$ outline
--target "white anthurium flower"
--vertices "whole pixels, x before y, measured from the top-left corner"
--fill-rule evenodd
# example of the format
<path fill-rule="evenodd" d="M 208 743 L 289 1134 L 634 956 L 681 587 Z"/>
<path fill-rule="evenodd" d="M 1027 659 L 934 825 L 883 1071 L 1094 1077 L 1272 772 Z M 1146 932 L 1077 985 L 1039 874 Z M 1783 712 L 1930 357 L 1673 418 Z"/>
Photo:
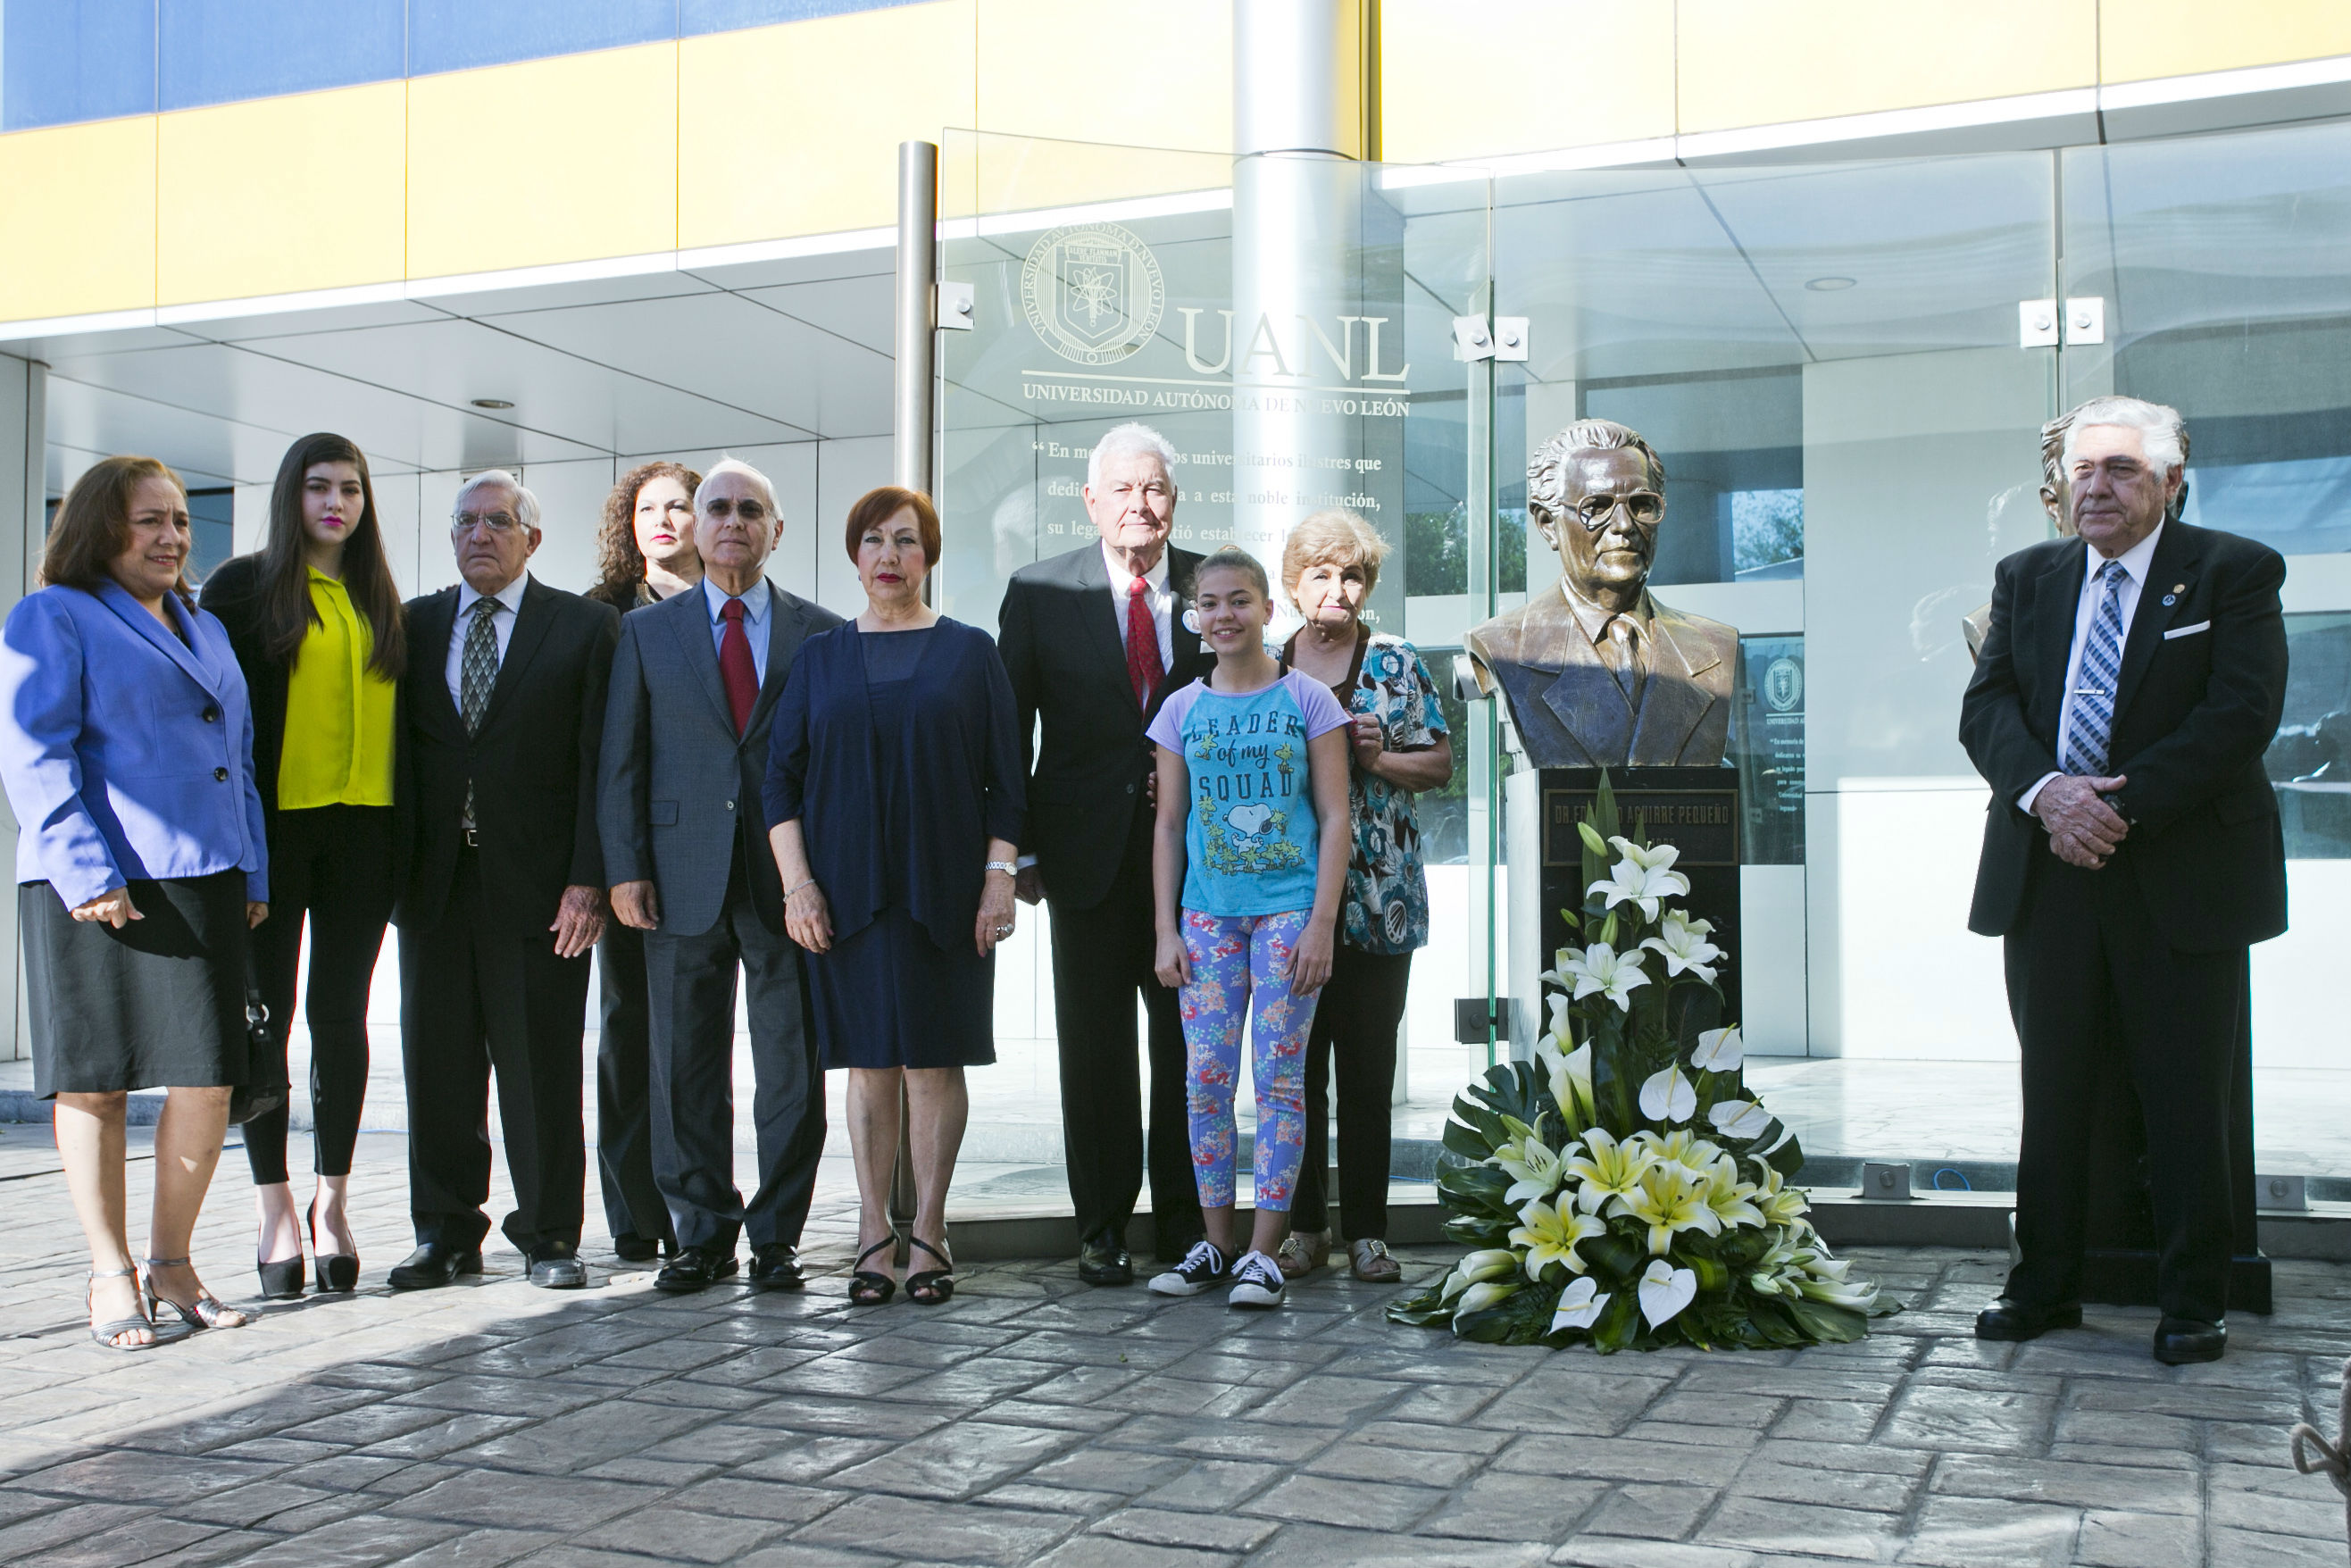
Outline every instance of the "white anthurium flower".
<path fill-rule="evenodd" d="M 1527 1204 L 1520 1213 L 1521 1225 L 1509 1234 L 1510 1244 L 1528 1248 L 1523 1269 L 1529 1280 L 1539 1280 L 1552 1262 L 1564 1263 L 1572 1273 L 1583 1274 L 1588 1266 L 1575 1251 L 1583 1240 L 1606 1233 L 1605 1221 L 1576 1211 L 1574 1204 L 1565 1201 L 1555 1207 L 1548 1202 L 1537 1201 Z"/>
<path fill-rule="evenodd" d="M 1593 883 L 1588 892 L 1603 894 L 1605 908 L 1613 909 L 1620 903 L 1633 904 L 1648 922 L 1657 920 L 1660 903 L 1667 897 L 1687 896 L 1691 887 L 1685 874 L 1671 869 L 1678 855 L 1678 848 L 1668 844 L 1644 849 L 1619 836 L 1608 841 L 1622 855 L 1607 879 Z"/>
<path fill-rule="evenodd" d="M 1583 1153 L 1571 1156 L 1565 1164 L 1568 1178 L 1578 1183 L 1577 1204 L 1587 1214 L 1596 1213 L 1612 1197 L 1621 1198 L 1638 1190 L 1643 1175 L 1656 1162 L 1656 1156 L 1645 1145 L 1630 1141 L 1621 1144 L 1604 1130 L 1594 1126 L 1583 1134 Z"/>
<path fill-rule="evenodd" d="M 1703 1071 L 1724 1072 L 1738 1070 L 1743 1062 L 1743 1041 L 1736 1024 L 1721 1029 L 1701 1031 L 1690 1058 L 1691 1067 Z"/>
<path fill-rule="evenodd" d="M 1611 1294 L 1598 1291 L 1597 1281 L 1588 1275 L 1583 1275 L 1572 1281 L 1562 1292 L 1551 1326 L 1553 1332 L 1568 1328 L 1590 1330 L 1613 1298 Z"/>
<path fill-rule="evenodd" d="M 1773 1117 L 1754 1100 L 1725 1100 L 1718 1103 L 1708 1109 L 1708 1119 L 1722 1135 L 1736 1140 L 1750 1140 L 1761 1136 L 1771 1124 Z"/>
<path fill-rule="evenodd" d="M 1637 1296 L 1641 1312 L 1653 1327 L 1661 1325 L 1687 1307 L 1696 1297 L 1698 1282 L 1695 1271 L 1687 1269 L 1675 1269 L 1662 1257 L 1653 1260 L 1637 1284 Z"/>
<path fill-rule="evenodd" d="M 1473 1284 L 1465 1291 L 1455 1308 L 1457 1315 L 1465 1315 L 1479 1312 L 1499 1304 L 1511 1296 L 1520 1288 L 1519 1281 L 1487 1281 Z"/>
<path fill-rule="evenodd" d="M 1489 1161 L 1512 1177 L 1513 1183 L 1504 1196 L 1504 1203 L 1515 1207 L 1532 1199 L 1546 1199 L 1558 1191 L 1565 1180 L 1564 1155 L 1549 1148 L 1530 1130 L 1520 1139 L 1502 1146 Z"/>
<path fill-rule="evenodd" d="M 1519 1260 L 1516 1252 L 1508 1249 L 1488 1249 L 1470 1252 L 1462 1259 L 1447 1280 L 1441 1296 L 1441 1301 L 1450 1301 L 1476 1283 L 1506 1276 L 1517 1269 Z"/>
<path fill-rule="evenodd" d="M 1658 933 L 1642 941 L 1640 947 L 1658 953 L 1664 957 L 1669 977 L 1687 973 L 1710 983 L 1715 977 L 1714 961 L 1722 956 L 1722 950 L 1705 938 L 1711 924 L 1703 920 L 1691 922 L 1681 909 L 1669 909 L 1664 912 Z"/>
<path fill-rule="evenodd" d="M 1582 951 L 1562 950 L 1562 972 L 1572 980 L 1572 995 L 1574 999 L 1599 993 L 1628 1013 L 1630 992 L 1649 983 L 1638 949 L 1619 955 L 1606 942 L 1596 942 Z"/>
<path fill-rule="evenodd" d="M 1706 1200 L 1726 1230 L 1743 1227 L 1761 1228 L 1765 1222 L 1763 1214 L 1752 1200 L 1760 1190 L 1755 1186 L 1738 1180 L 1736 1162 L 1725 1158 L 1715 1162 L 1707 1171 Z"/>
<path fill-rule="evenodd" d="M 1709 1181 L 1674 1163 L 1660 1163 L 1645 1171 L 1637 1188 L 1614 1199 L 1611 1214 L 1629 1216 L 1648 1228 L 1648 1250 L 1660 1259 L 1668 1251 L 1675 1235 L 1687 1228 L 1710 1236 L 1720 1234 L 1723 1223 L 1707 1200 Z"/>
<path fill-rule="evenodd" d="M 1650 1120 L 1664 1123 L 1686 1122 L 1697 1113 L 1698 1100 L 1695 1087 L 1676 1064 L 1661 1071 L 1646 1081 L 1639 1092 L 1639 1104 L 1643 1114 Z"/>

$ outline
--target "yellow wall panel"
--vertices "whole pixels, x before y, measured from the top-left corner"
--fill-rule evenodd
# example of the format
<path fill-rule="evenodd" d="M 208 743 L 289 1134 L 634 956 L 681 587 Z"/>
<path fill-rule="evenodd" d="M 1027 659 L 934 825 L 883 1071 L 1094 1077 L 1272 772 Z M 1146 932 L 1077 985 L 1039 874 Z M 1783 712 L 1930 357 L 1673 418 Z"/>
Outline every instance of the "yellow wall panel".
<path fill-rule="evenodd" d="M 677 45 L 662 43 L 413 78 L 409 90 L 408 276 L 426 277 L 670 250 L 677 244 Z"/>
<path fill-rule="evenodd" d="M 688 248 L 892 225 L 895 220 L 897 145 L 908 139 L 938 141 L 945 126 L 973 123 L 973 0 L 945 0 L 686 39 L 680 47 L 681 98 L 678 244 Z"/>
<path fill-rule="evenodd" d="M 1384 159 L 1391 162 L 1430 162 L 1656 138 L 1675 131 L 1673 3 L 1667 0 L 1382 0 L 1380 55 Z"/>
<path fill-rule="evenodd" d="M 0 319 L 15 320 L 148 308 L 155 304 L 155 119 L 139 117 L 0 135 Z"/>
<path fill-rule="evenodd" d="M 2102 76 L 2108 82 L 2130 81 L 2351 54 L 2351 5 L 2340 0 L 2103 0 L 2100 12 Z"/>
<path fill-rule="evenodd" d="M 407 84 L 398 81 L 178 111 L 161 116 L 158 146 L 158 302 L 164 305 L 295 292 L 397 280 L 403 271 Z"/>
<path fill-rule="evenodd" d="M 2096 0 L 1681 0 L 1678 10 L 1680 130 L 1694 132 L 2006 97 L 2095 85 L 2096 68 Z"/>
<path fill-rule="evenodd" d="M 978 128 L 1015 135 L 1151 147 L 1228 152 L 1233 144 L 1231 0 L 977 0 Z"/>

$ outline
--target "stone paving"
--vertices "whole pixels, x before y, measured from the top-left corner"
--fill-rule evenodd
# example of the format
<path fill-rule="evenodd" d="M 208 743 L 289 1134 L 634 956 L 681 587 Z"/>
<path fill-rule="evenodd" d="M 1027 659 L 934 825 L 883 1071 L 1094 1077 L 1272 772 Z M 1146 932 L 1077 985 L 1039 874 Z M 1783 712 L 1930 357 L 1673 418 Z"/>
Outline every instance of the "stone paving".
<path fill-rule="evenodd" d="M 0 1129 L 0 1562 L 86 1568 L 123 1564 L 638 1568 L 653 1562 L 788 1568 L 900 1563 L 1190 1568 L 1219 1564 L 1587 1564 L 1596 1568 L 1756 1568 L 1837 1562 L 2182 1568 L 2346 1563 L 2342 1500 L 2286 1463 L 2285 1428 L 2332 1411 L 2351 1332 L 2351 1267 L 2281 1263 L 2277 1316 L 2239 1319 L 2231 1357 L 2216 1366 L 2167 1371 L 2146 1355 L 2150 1312 L 2094 1310 L 2091 1329 L 2021 1347 L 1979 1346 L 1967 1330 L 2002 1262 L 1990 1254 L 1893 1250 L 1856 1259 L 1917 1306 L 1864 1344 L 1777 1355 L 1594 1354 L 1477 1347 L 1382 1321 L 1389 1292 L 1321 1275 L 1270 1315 L 1078 1285 L 1066 1260 L 974 1266 L 946 1309 L 847 1307 L 847 1173 L 830 1161 L 811 1239 L 821 1274 L 805 1295 L 661 1297 L 593 1243 L 593 1289 L 533 1291 L 503 1249 L 478 1284 L 393 1297 L 380 1283 L 404 1247 L 398 1140 L 366 1136 L 355 1186 L 367 1290 L 269 1310 L 256 1325 L 133 1356 L 88 1343 L 80 1313 L 81 1249 L 44 1127 Z M 250 1290 L 244 1179 L 233 1165 L 198 1235 L 198 1260 L 225 1297 Z M 1411 1252 L 1408 1277 L 1430 1279 L 1447 1254 Z M 144 1162 L 132 1166 L 133 1214 L 144 1212 Z"/>

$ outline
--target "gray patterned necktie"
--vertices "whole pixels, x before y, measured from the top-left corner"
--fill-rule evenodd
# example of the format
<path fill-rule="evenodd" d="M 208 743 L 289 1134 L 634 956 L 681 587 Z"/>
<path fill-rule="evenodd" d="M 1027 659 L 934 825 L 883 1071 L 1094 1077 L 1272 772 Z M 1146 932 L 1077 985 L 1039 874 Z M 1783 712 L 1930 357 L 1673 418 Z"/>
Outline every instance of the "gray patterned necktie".
<path fill-rule="evenodd" d="M 460 673 L 461 715 L 469 736 L 477 735 L 493 691 L 499 667 L 494 619 L 500 605 L 495 598 L 482 598 L 474 604 L 463 650 Z M 473 782 L 469 777 L 461 825 L 470 839 L 476 829 Z"/>
<path fill-rule="evenodd" d="M 2060 763 L 2069 774 L 2095 777 L 2105 775 L 2119 679 L 2123 638 L 2118 592 L 2128 573 L 2118 560 L 2107 560 L 2099 570 L 2100 598 L 2083 651 L 2071 701 L 2065 753 Z"/>

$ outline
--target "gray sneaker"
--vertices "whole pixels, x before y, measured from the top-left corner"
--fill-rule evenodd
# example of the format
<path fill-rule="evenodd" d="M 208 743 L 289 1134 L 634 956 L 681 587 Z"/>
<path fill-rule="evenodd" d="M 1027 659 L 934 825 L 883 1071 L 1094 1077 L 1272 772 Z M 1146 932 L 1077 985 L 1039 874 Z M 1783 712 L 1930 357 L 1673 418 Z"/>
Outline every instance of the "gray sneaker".
<path fill-rule="evenodd" d="M 1232 1287 L 1228 1303 L 1234 1308 L 1262 1310 L 1280 1307 L 1287 1291 L 1284 1277 L 1276 1260 L 1252 1249 L 1241 1257 L 1231 1270 Z"/>
<path fill-rule="evenodd" d="M 1194 1296 L 1224 1283 L 1232 1277 L 1232 1266 L 1215 1245 L 1204 1239 L 1194 1244 L 1179 1265 L 1149 1280 L 1147 1289 L 1158 1294 L 1180 1297 Z"/>

